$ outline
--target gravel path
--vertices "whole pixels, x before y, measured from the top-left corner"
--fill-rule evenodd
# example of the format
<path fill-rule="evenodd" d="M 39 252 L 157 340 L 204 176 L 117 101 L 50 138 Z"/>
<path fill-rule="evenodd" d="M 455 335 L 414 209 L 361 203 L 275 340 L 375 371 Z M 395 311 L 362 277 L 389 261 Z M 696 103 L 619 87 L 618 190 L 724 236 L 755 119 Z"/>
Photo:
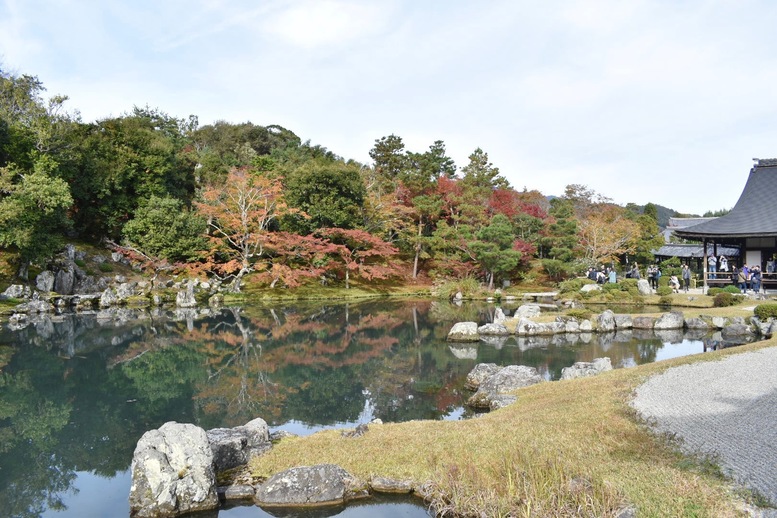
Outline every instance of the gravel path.
<path fill-rule="evenodd" d="M 672 368 L 659 375 L 654 376 L 638 388 L 632 406 L 660 432 L 666 432 L 679 436 L 684 452 L 714 455 L 718 464 L 737 482 L 758 492 L 777 507 L 777 346 L 751 352 L 732 355 L 718 361 L 708 361 Z M 769 510 L 763 516 L 777 516 L 777 511 Z"/>

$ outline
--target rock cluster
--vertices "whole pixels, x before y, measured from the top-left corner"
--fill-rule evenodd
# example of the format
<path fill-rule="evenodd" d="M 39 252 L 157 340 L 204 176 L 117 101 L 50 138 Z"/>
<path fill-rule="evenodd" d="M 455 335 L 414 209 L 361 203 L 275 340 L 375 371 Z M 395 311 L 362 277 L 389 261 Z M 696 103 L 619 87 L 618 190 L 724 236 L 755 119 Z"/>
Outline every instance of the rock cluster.
<path fill-rule="evenodd" d="M 163 305 L 181 308 L 194 308 L 202 305 L 219 306 L 223 301 L 222 287 L 220 283 L 202 282 L 198 279 L 189 279 L 177 282 L 172 280 L 136 281 L 129 280 L 123 275 L 108 274 L 116 264 L 135 268 L 126 257 L 116 251 L 108 258 L 98 255 L 88 255 L 84 252 L 76 250 L 73 245 L 67 245 L 64 251 L 51 262 L 45 270 L 38 274 L 31 285 L 13 284 L 0 294 L 0 300 L 14 299 L 20 302 L 15 309 L 15 314 L 53 313 L 65 310 L 95 310 L 119 307 L 159 307 Z M 92 273 L 99 270 L 104 274 Z"/>
<path fill-rule="evenodd" d="M 517 396 L 511 393 L 518 389 L 545 381 L 535 368 L 520 365 L 500 366 L 493 363 L 479 363 L 468 374 L 464 388 L 477 392 L 467 400 L 466 404 L 472 408 L 494 410 L 504 407 L 517 401 Z M 562 380 L 593 376 L 612 369 L 610 358 L 596 358 L 593 362 L 577 362 L 573 366 L 562 369 Z"/>
<path fill-rule="evenodd" d="M 687 329 L 694 330 L 722 330 L 723 337 L 744 336 L 770 336 L 777 328 L 773 321 L 761 322 L 755 317 L 751 318 L 749 326 L 741 317 L 730 318 L 705 316 L 685 319 L 682 313 L 676 311 L 665 313 L 658 317 L 648 316 L 635 316 L 615 314 L 610 310 L 606 310 L 592 319 L 578 319 L 573 317 L 560 315 L 550 322 L 537 322 L 524 316 L 528 311 L 522 309 L 529 304 L 518 308 L 513 317 L 506 317 L 501 310 L 497 313 L 499 321 L 478 326 L 476 322 L 461 322 L 454 324 L 447 337 L 448 342 L 484 342 L 499 346 L 501 342 L 498 338 L 511 336 L 522 337 L 542 337 L 562 335 L 576 335 L 585 336 L 591 333 L 608 333 L 629 330 L 649 330 L 658 333 Z"/>
<path fill-rule="evenodd" d="M 423 493 L 423 487 L 414 481 L 376 477 L 368 481 L 360 480 L 339 466 L 330 464 L 295 467 L 276 474 L 258 484 L 236 482 L 227 486 L 217 486 L 217 478 L 220 473 L 246 464 L 254 456 L 263 454 L 272 447 L 268 427 L 264 420 L 258 417 L 245 425 L 232 428 L 219 428 L 206 431 L 192 424 L 169 422 L 156 429 L 145 433 L 137 443 L 132 462 L 132 484 L 129 497 L 131 516 L 139 518 L 162 518 L 219 508 L 220 501 L 233 500 L 251 500 L 261 507 L 304 507 L 343 504 L 352 500 L 368 497 L 373 493 Z M 368 425 L 361 425 L 353 432 L 344 433 L 343 437 L 354 438 L 369 432 Z M 378 419 L 371 424 L 382 424 Z"/>

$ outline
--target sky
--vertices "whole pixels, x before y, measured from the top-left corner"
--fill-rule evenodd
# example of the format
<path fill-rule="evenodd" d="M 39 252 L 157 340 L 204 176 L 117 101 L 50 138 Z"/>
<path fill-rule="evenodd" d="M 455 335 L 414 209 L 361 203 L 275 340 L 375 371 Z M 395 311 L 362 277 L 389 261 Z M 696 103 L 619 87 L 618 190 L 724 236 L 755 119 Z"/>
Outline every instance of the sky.
<path fill-rule="evenodd" d="M 9 73 L 36 75 L 51 94 L 69 95 L 67 106 L 88 122 L 131 112 L 134 106 L 149 106 L 181 119 L 196 114 L 202 126 L 219 120 L 281 126 L 345 158 L 370 164 L 369 151 L 379 137 L 400 135 L 408 151 L 421 152 L 440 139 L 460 169 L 474 150 L 480 147 L 513 187 L 560 196 L 568 184 L 582 184 L 619 204 L 652 202 L 691 215 L 734 207 L 755 158 L 777 158 L 777 1 L 507 0 L 57 0 L 0 0 L 0 68 Z"/>

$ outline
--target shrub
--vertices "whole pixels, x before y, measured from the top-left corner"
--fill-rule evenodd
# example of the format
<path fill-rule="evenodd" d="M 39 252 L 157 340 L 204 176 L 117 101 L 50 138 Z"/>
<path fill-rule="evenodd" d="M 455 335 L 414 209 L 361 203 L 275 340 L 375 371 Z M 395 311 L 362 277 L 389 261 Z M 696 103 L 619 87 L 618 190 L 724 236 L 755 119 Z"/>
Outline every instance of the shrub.
<path fill-rule="evenodd" d="M 670 286 L 659 286 L 657 290 L 656 289 L 657 293 L 660 297 L 666 297 L 671 295 L 673 290 Z M 671 302 L 671 298 L 670 296 L 670 300 Z"/>
<path fill-rule="evenodd" d="M 659 301 L 659 305 L 670 306 L 672 305 L 673 301 L 672 297 L 669 295 L 665 295 L 660 297 Z M 671 287 L 670 290 L 671 292 Z"/>
<path fill-rule="evenodd" d="M 735 294 L 740 294 L 740 290 L 737 286 L 733 285 L 729 285 L 721 289 L 723 292 Z"/>
<path fill-rule="evenodd" d="M 571 309 L 571 310 L 567 311 L 566 315 L 580 320 L 585 320 L 590 319 L 592 314 L 590 310 L 582 308 Z"/>
<path fill-rule="evenodd" d="M 725 291 L 721 288 L 715 287 L 713 288 L 709 288 L 707 293 L 708 295 L 713 297 Z"/>
<path fill-rule="evenodd" d="M 765 320 L 769 318 L 777 318 L 777 303 L 769 303 L 758 305 L 754 310 L 754 315 L 760 319 Z"/>
<path fill-rule="evenodd" d="M 602 285 L 603 290 L 607 292 L 611 292 L 620 291 L 622 290 L 622 285 L 618 283 L 606 283 Z"/>
<path fill-rule="evenodd" d="M 146 253 L 172 261 L 191 261 L 199 257 L 201 251 L 208 247 L 204 236 L 207 226 L 206 220 L 198 214 L 185 209 L 183 202 L 174 198 L 151 196 L 148 200 L 140 205 L 135 212 L 134 218 L 125 224 L 123 230 L 124 237 Z"/>
<path fill-rule="evenodd" d="M 113 267 L 110 263 L 104 262 L 99 264 L 99 270 L 104 273 L 109 273 L 114 271 Z"/>
<path fill-rule="evenodd" d="M 469 277 L 465 278 L 446 282 L 441 285 L 438 290 L 438 293 L 441 298 L 450 299 L 454 297 L 456 293 L 461 292 L 464 297 L 472 297 L 481 291 L 480 283 L 476 279 Z"/>
<path fill-rule="evenodd" d="M 730 293 L 722 292 L 715 295 L 713 302 L 713 307 L 727 307 L 735 305 L 739 303 L 739 297 Z"/>
<path fill-rule="evenodd" d="M 626 291 L 633 296 L 641 296 L 637 287 L 638 280 L 629 278 L 621 280 L 621 290 Z"/>
<path fill-rule="evenodd" d="M 545 272 L 552 280 L 557 281 L 574 277 L 576 266 L 564 261 L 553 259 L 543 259 L 541 262 L 543 268 Z"/>
<path fill-rule="evenodd" d="M 559 291 L 562 293 L 577 292 L 585 285 L 594 283 L 595 282 L 587 278 L 575 278 L 559 283 Z"/>
<path fill-rule="evenodd" d="M 78 267 L 83 268 L 87 265 L 86 264 L 84 260 L 80 259 L 75 259 L 74 262 Z"/>

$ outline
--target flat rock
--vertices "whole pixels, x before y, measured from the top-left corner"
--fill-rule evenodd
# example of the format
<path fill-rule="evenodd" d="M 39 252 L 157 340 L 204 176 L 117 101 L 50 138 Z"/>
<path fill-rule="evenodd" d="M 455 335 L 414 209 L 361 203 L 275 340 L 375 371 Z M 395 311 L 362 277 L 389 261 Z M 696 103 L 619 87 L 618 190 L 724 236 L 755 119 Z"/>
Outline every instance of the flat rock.
<path fill-rule="evenodd" d="M 272 476 L 257 488 L 255 496 L 256 503 L 261 506 L 278 507 L 311 506 L 341 504 L 353 499 L 368 496 L 368 487 L 339 466 L 330 464 L 295 467 Z"/>
<path fill-rule="evenodd" d="M 563 380 L 594 376 L 606 371 L 612 370 L 612 365 L 609 357 L 595 358 L 593 362 L 576 362 L 570 367 L 566 367 L 562 369 L 562 374 L 560 379 Z"/>
<path fill-rule="evenodd" d="M 415 485 L 413 481 L 407 480 L 394 479 L 383 477 L 373 477 L 370 482 L 370 486 L 373 491 L 381 493 L 400 494 L 405 494 L 413 492 L 414 485 Z"/>
<path fill-rule="evenodd" d="M 504 324 L 498 323 L 489 323 L 484 325 L 477 328 L 478 335 L 497 336 L 507 336 L 510 334 Z"/>

